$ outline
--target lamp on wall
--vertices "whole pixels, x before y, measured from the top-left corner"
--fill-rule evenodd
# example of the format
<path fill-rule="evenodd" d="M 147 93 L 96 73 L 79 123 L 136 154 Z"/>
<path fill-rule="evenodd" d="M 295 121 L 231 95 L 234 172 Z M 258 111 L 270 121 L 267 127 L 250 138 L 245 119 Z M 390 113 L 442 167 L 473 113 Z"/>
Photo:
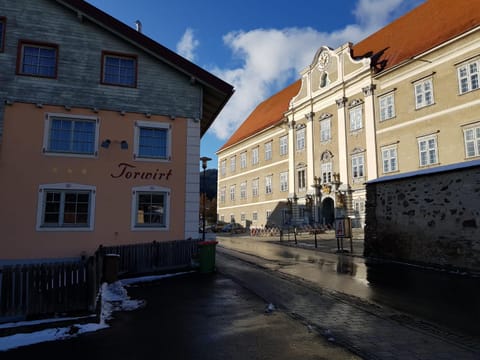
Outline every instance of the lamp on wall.
<path fill-rule="evenodd" d="M 102 147 L 104 148 L 108 148 L 110 146 L 111 142 L 111 140 L 109 139 L 105 139 L 101 144 Z"/>
<path fill-rule="evenodd" d="M 122 140 L 120 144 L 121 149 L 124 150 L 128 149 L 128 142 L 126 140 Z"/>

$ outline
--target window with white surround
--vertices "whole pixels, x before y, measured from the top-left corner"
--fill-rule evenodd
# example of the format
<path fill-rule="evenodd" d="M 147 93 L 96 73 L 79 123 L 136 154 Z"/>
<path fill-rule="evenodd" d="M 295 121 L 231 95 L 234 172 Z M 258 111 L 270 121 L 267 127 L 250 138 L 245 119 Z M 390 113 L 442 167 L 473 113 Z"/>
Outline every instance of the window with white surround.
<path fill-rule="evenodd" d="M 236 187 L 235 185 L 231 185 L 230 188 L 230 199 L 231 201 L 235 201 L 235 197 Z"/>
<path fill-rule="evenodd" d="M 414 83 L 415 99 L 416 109 L 417 109 L 431 105 L 434 103 L 433 86 L 433 81 L 431 77 L 429 78 L 420 80 Z"/>
<path fill-rule="evenodd" d="M 45 115 L 45 122 L 43 148 L 43 152 L 49 154 L 56 154 L 78 156 L 93 156 L 97 154 L 98 148 L 98 141 L 99 123 L 98 118 L 94 117 L 59 114 L 53 114 L 49 113 Z"/>
<path fill-rule="evenodd" d="M 148 121 L 136 121 L 134 131 L 134 158 L 138 160 L 157 161 L 166 161 L 171 160 L 171 141 L 172 137 L 170 124 Z"/>
<path fill-rule="evenodd" d="M 382 148 L 382 155 L 383 173 L 387 173 L 394 172 L 398 170 L 397 148 L 397 146 L 388 146 L 390 147 L 386 147 Z"/>
<path fill-rule="evenodd" d="M 259 193 L 259 179 L 257 178 L 252 180 L 252 197 L 258 197 Z"/>
<path fill-rule="evenodd" d="M 57 78 L 58 46 L 53 44 L 39 43 L 34 43 L 19 41 L 19 55 L 17 73 L 21 75 L 27 75 L 40 77 Z"/>
<path fill-rule="evenodd" d="M 255 165 L 259 163 L 259 149 L 260 148 L 256 147 L 252 149 L 252 165 Z"/>
<path fill-rule="evenodd" d="M 272 141 L 265 143 L 265 160 L 271 160 L 272 158 Z"/>
<path fill-rule="evenodd" d="M 159 230 L 167 230 L 169 227 L 170 203 L 170 189 L 156 186 L 141 186 L 132 188 L 132 230 L 150 230 L 154 229 Z"/>
<path fill-rule="evenodd" d="M 224 186 L 223 185 L 220 189 L 220 203 L 224 204 L 226 200 L 226 187 Z"/>
<path fill-rule="evenodd" d="M 320 121 L 320 126 L 321 142 L 326 142 L 331 140 L 331 118 L 327 118 Z"/>
<path fill-rule="evenodd" d="M 266 213 L 266 220 L 268 223 L 272 215 L 272 211 L 271 210 L 267 210 Z"/>
<path fill-rule="evenodd" d="M 364 177 L 365 176 L 364 171 L 364 155 L 362 154 L 358 154 L 360 155 L 356 155 L 352 156 L 352 175 L 354 180 L 360 179 Z"/>
<path fill-rule="evenodd" d="M 232 173 L 236 171 L 236 156 L 232 156 L 230 159 L 230 172 L 232 172 Z"/>
<path fill-rule="evenodd" d="M 225 160 L 221 160 L 220 165 L 220 172 L 222 176 L 222 177 L 226 176 L 226 160 L 224 159 Z"/>
<path fill-rule="evenodd" d="M 289 154 L 288 153 L 288 136 L 286 135 L 281 137 L 280 138 L 280 142 L 279 140 L 280 146 L 280 154 L 281 156 Z"/>
<path fill-rule="evenodd" d="M 321 163 L 321 178 L 323 183 L 331 183 L 332 179 L 332 163 L 330 162 L 326 162 L 328 163 Z"/>
<path fill-rule="evenodd" d="M 475 60 L 471 61 L 461 64 L 457 69 L 458 76 L 459 90 L 460 94 L 462 94 L 475 90 L 479 88 L 479 75 L 480 59 Z"/>
<path fill-rule="evenodd" d="M 243 200 L 247 198 L 247 184 L 246 182 L 242 182 L 240 185 L 240 198 Z"/>
<path fill-rule="evenodd" d="M 380 117 L 380 121 L 384 121 L 395 117 L 395 110 L 394 93 L 392 92 L 387 94 L 380 97 L 379 99 Z"/>
<path fill-rule="evenodd" d="M 245 169 L 247 165 L 247 155 L 246 151 L 240 154 L 240 161 L 241 169 Z"/>
<path fill-rule="evenodd" d="M 305 127 L 301 127 L 297 129 L 296 134 L 296 148 L 298 151 L 306 149 L 305 148 Z"/>
<path fill-rule="evenodd" d="M 306 189 L 306 171 L 305 169 L 301 169 L 297 171 L 298 185 L 298 190 L 301 191 L 305 191 Z"/>
<path fill-rule="evenodd" d="M 267 194 L 271 194 L 272 192 L 272 175 L 269 175 L 265 177 L 265 193 Z"/>
<path fill-rule="evenodd" d="M 233 223 L 235 222 L 235 218 L 234 214 L 230 214 L 230 222 Z"/>
<path fill-rule="evenodd" d="M 60 183 L 58 184 L 50 184 L 40 185 L 37 213 L 37 222 L 36 229 L 40 231 L 92 231 L 94 227 L 95 195 L 96 191 L 95 186 L 67 183 Z"/>
<path fill-rule="evenodd" d="M 283 192 L 287 192 L 288 190 L 288 172 L 281 172 L 280 175 L 280 191 Z"/>
<path fill-rule="evenodd" d="M 137 78 L 137 59 L 135 55 L 129 55 L 106 52 L 102 52 L 102 77 L 101 81 L 103 84 L 132 87 L 136 87 Z"/>
<path fill-rule="evenodd" d="M 426 136 L 428 137 L 419 138 L 418 140 L 419 156 L 419 160 L 420 166 L 426 166 L 436 164 L 438 163 L 437 136 Z"/>
<path fill-rule="evenodd" d="M 6 23 L 6 18 L 4 17 L 0 17 L 0 52 L 3 52 L 4 50 L 5 37 Z"/>
<path fill-rule="evenodd" d="M 243 223 L 246 219 L 246 217 L 245 213 L 241 213 L 240 221 L 241 220 Z"/>
<path fill-rule="evenodd" d="M 360 129 L 363 127 L 362 118 L 362 107 L 360 104 L 349 109 L 350 127 L 350 131 L 355 131 Z"/>
<path fill-rule="evenodd" d="M 252 215 L 252 219 L 253 221 L 257 221 L 258 219 L 258 212 L 253 212 Z"/>
<path fill-rule="evenodd" d="M 465 150 L 467 158 L 480 156 L 480 126 L 479 126 L 471 128 L 465 129 L 464 130 Z"/>

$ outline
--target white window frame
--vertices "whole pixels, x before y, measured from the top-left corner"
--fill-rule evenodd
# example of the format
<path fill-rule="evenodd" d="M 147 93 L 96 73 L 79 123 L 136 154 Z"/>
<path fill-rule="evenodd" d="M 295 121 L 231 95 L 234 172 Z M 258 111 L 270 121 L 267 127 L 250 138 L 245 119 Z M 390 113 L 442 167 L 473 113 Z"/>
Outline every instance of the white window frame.
<path fill-rule="evenodd" d="M 363 128 L 363 108 L 361 104 L 353 107 L 349 109 L 350 129 L 350 131 L 357 131 Z"/>
<path fill-rule="evenodd" d="M 457 68 L 458 85 L 459 94 L 463 94 L 479 89 L 480 85 L 479 83 L 480 71 L 480 58 L 460 64 Z"/>
<path fill-rule="evenodd" d="M 171 125 L 166 123 L 157 122 L 149 121 L 139 121 L 135 121 L 134 132 L 134 151 L 133 155 L 134 159 L 140 161 L 163 162 L 167 162 L 171 161 L 172 149 L 172 132 Z M 142 156 L 139 154 L 140 150 L 140 130 L 143 128 L 161 129 L 167 131 L 166 142 L 166 153 L 165 157 L 152 157 Z"/>
<path fill-rule="evenodd" d="M 432 76 L 424 79 L 417 81 L 413 83 L 414 89 L 415 103 L 416 109 L 418 109 L 429 106 L 434 104 L 433 80 Z"/>
<path fill-rule="evenodd" d="M 230 201 L 235 201 L 236 185 L 230 185 Z"/>
<path fill-rule="evenodd" d="M 252 221 L 258 221 L 258 213 L 259 212 L 256 211 L 252 212 Z"/>
<path fill-rule="evenodd" d="M 93 231 L 94 229 L 96 188 L 95 186 L 72 183 L 58 183 L 54 184 L 43 184 L 39 186 L 37 207 L 36 228 L 37 231 L 57 231 L 66 232 L 89 231 Z M 50 226 L 44 224 L 44 214 L 46 203 L 46 193 L 50 191 L 57 191 L 63 194 L 70 192 L 89 192 L 90 196 L 89 199 L 89 207 L 88 222 L 87 226 L 67 226 L 63 225 L 61 220 L 59 226 Z M 59 210 L 59 220 L 64 212 L 64 208 Z M 64 195 L 62 195 L 62 202 L 64 206 Z"/>
<path fill-rule="evenodd" d="M 332 182 L 332 172 L 333 166 L 332 162 L 323 162 L 325 163 L 321 163 L 321 177 L 322 183 L 327 184 Z"/>
<path fill-rule="evenodd" d="M 241 221 L 244 222 L 246 221 L 246 217 L 245 213 L 242 212 L 240 218 Z"/>
<path fill-rule="evenodd" d="M 258 146 L 252 149 L 252 165 L 255 165 L 259 163 L 259 148 Z"/>
<path fill-rule="evenodd" d="M 236 157 L 235 155 L 230 157 L 230 172 L 233 173 L 236 171 Z"/>
<path fill-rule="evenodd" d="M 352 179 L 357 180 L 361 179 L 365 177 L 365 158 L 364 154 L 358 154 L 352 156 Z"/>
<path fill-rule="evenodd" d="M 439 162 L 437 136 L 435 135 L 429 135 L 431 136 L 426 136 L 418 139 L 419 164 L 420 167 L 424 167 L 438 164 Z M 435 159 L 430 158 L 434 153 Z M 426 144 L 425 148 L 422 148 L 422 144 Z M 425 154 L 425 158 L 423 158 L 423 154 Z"/>
<path fill-rule="evenodd" d="M 267 161 L 272 159 L 272 141 L 271 141 L 264 144 L 265 156 L 265 160 Z"/>
<path fill-rule="evenodd" d="M 280 191 L 283 192 L 288 192 L 288 172 L 281 172 L 280 175 Z"/>
<path fill-rule="evenodd" d="M 395 93 L 391 92 L 390 93 L 380 96 L 379 99 L 380 121 L 385 121 L 393 118 L 396 116 L 395 111 L 395 103 L 394 94 Z"/>
<path fill-rule="evenodd" d="M 390 146 L 386 147 L 382 147 L 381 151 L 382 157 L 382 165 L 383 173 L 389 173 L 398 171 L 398 157 L 397 146 Z"/>
<path fill-rule="evenodd" d="M 265 194 L 272 194 L 273 190 L 273 179 L 272 175 L 267 175 L 265 178 Z"/>
<path fill-rule="evenodd" d="M 222 177 L 226 176 L 226 161 L 224 158 L 222 161 L 221 159 L 220 166 L 220 172 L 222 176 Z"/>
<path fill-rule="evenodd" d="M 466 158 L 476 157 L 480 156 L 480 124 L 476 126 L 464 129 L 464 136 L 465 152 Z"/>
<path fill-rule="evenodd" d="M 298 128 L 296 132 L 296 149 L 297 151 L 301 151 L 305 149 L 305 127 L 300 127 L 302 128 Z"/>
<path fill-rule="evenodd" d="M 170 227 L 170 214 L 171 210 L 170 203 L 170 190 L 169 188 L 150 185 L 145 186 L 132 187 L 131 211 L 131 230 L 134 231 L 168 231 Z M 138 195 L 142 193 L 160 193 L 164 195 L 164 225 L 160 226 L 150 225 L 139 225 L 138 220 Z"/>
<path fill-rule="evenodd" d="M 247 197 L 247 182 L 245 181 L 240 184 L 240 199 L 245 200 Z"/>
<path fill-rule="evenodd" d="M 226 187 L 224 186 L 223 185 L 220 189 L 220 203 L 224 204 L 226 200 Z"/>
<path fill-rule="evenodd" d="M 321 142 L 327 142 L 331 140 L 331 117 L 328 118 L 320 120 L 320 138 Z"/>
<path fill-rule="evenodd" d="M 288 153 L 288 135 L 287 135 L 280 137 L 279 142 L 280 146 L 279 153 L 280 151 L 280 156 L 287 155 Z"/>
<path fill-rule="evenodd" d="M 259 178 L 256 178 L 252 180 L 252 197 L 258 197 L 259 195 Z"/>
<path fill-rule="evenodd" d="M 298 188 L 299 191 L 306 191 L 306 169 L 304 168 L 297 170 Z"/>
<path fill-rule="evenodd" d="M 66 114 L 58 113 L 46 113 L 45 116 L 44 128 L 43 145 L 43 153 L 47 155 L 58 156 L 76 157 L 89 158 L 95 158 L 98 154 L 99 132 L 99 121 L 98 117 L 91 116 L 75 115 Z M 89 121 L 95 123 L 95 133 L 93 143 L 94 147 L 92 153 L 70 152 L 66 152 L 54 151 L 50 149 L 50 144 L 51 132 L 52 121 L 57 119 L 74 121 Z"/>
<path fill-rule="evenodd" d="M 240 165 L 241 169 L 245 169 L 247 166 L 247 155 L 246 151 L 245 151 L 240 154 Z"/>

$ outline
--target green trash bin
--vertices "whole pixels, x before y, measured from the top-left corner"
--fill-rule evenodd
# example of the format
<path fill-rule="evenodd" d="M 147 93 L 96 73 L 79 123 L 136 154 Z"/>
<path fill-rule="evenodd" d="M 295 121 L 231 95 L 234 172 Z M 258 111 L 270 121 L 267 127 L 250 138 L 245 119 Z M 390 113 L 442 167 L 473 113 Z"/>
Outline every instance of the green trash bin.
<path fill-rule="evenodd" d="M 198 243 L 199 251 L 199 267 L 200 273 L 212 273 L 215 269 L 215 261 L 216 247 L 217 241 L 211 240 L 213 241 L 203 241 Z"/>

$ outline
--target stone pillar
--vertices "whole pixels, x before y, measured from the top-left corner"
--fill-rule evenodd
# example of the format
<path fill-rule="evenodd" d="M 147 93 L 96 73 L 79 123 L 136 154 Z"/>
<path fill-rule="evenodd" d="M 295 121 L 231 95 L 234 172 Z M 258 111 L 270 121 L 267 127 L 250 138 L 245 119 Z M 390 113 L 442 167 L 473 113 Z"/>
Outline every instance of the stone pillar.
<path fill-rule="evenodd" d="M 366 168 L 367 180 L 377 179 L 378 175 L 377 158 L 376 133 L 375 121 L 374 100 L 374 91 L 376 87 L 374 84 L 370 84 L 370 85 L 362 89 L 365 97 L 364 102 L 365 125 L 366 143 Z"/>

